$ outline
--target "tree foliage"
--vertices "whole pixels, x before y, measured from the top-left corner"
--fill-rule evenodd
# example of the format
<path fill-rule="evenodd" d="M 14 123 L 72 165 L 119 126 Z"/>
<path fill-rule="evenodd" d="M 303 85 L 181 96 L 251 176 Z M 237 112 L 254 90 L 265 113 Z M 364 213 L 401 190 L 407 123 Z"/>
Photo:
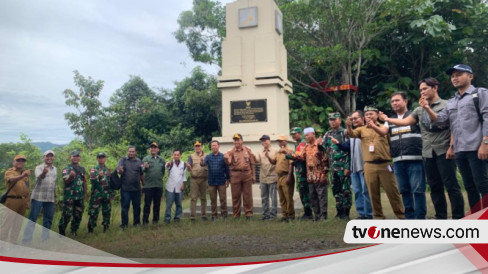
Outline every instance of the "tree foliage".
<path fill-rule="evenodd" d="M 76 69 L 74 72 L 74 83 L 79 88 L 78 92 L 68 89 L 63 91 L 66 101 L 66 105 L 74 107 L 77 111 L 65 113 L 65 117 L 70 127 L 77 136 L 82 136 L 88 147 L 92 149 L 95 145 L 102 130 L 103 126 L 102 122 L 103 116 L 102 105 L 99 97 L 104 85 L 104 82 L 100 80 L 96 81 L 90 77 L 86 78 L 80 74 Z"/>

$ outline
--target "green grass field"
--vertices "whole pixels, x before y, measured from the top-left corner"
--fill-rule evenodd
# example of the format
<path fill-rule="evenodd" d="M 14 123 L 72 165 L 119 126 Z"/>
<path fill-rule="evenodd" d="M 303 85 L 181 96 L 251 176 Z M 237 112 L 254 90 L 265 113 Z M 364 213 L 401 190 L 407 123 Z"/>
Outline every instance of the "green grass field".
<path fill-rule="evenodd" d="M 192 223 L 186 216 L 178 223 L 165 224 L 162 222 L 164 211 L 164 201 L 161 207 L 161 222 L 156 225 L 134 227 L 130 226 L 124 230 L 120 229 L 120 204 L 114 204 L 112 210 L 111 225 L 109 231 L 102 233 L 101 215 L 94 234 L 89 234 L 87 230 L 88 215 L 85 211 L 80 229 L 77 236 L 72 236 L 67 228 L 67 236 L 77 241 L 115 255 L 128 258 L 142 258 L 138 261 L 167 260 L 173 263 L 177 261 L 201 263 L 201 259 L 212 259 L 217 262 L 226 262 L 226 258 L 234 258 L 232 262 L 236 261 L 235 257 L 245 257 L 260 256 L 262 261 L 263 256 L 273 258 L 282 258 L 293 257 L 293 254 L 315 254 L 332 252 L 337 250 L 354 248 L 359 246 L 344 244 L 343 239 L 346 221 L 335 219 L 335 201 L 329 193 L 329 219 L 325 221 L 314 222 L 310 221 L 295 221 L 287 223 L 276 221 L 260 221 L 260 215 L 256 214 L 252 220 L 229 218 L 225 220 L 208 221 L 198 220 Z M 389 218 L 394 219 L 394 215 L 384 193 L 382 199 L 385 215 Z M 427 197 L 428 211 L 427 217 L 432 218 L 434 213 L 429 193 Z M 60 212 L 56 211 L 52 229 L 58 231 L 57 225 L 60 217 Z M 183 208 L 189 207 L 189 199 L 184 199 Z M 354 207 L 351 211 L 351 218 L 357 218 Z M 132 223 L 132 209 L 129 213 L 130 223 Z M 40 218 L 37 223 L 42 223 Z"/>

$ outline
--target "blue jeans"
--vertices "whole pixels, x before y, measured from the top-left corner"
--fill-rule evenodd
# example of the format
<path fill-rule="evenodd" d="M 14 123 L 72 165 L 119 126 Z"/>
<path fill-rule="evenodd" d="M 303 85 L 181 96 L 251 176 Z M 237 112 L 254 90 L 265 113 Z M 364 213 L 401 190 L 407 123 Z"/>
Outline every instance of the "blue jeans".
<path fill-rule="evenodd" d="M 175 203 L 176 207 L 176 209 L 174 219 L 175 221 L 179 221 L 180 218 L 182 214 L 182 202 L 181 204 L 182 193 L 176 193 L 175 191 L 171 192 L 167 190 L 166 191 L 166 207 L 164 221 L 168 223 L 171 219 L 171 211 L 173 203 Z"/>
<path fill-rule="evenodd" d="M 135 191 L 121 191 L 121 202 L 122 206 L 121 215 L 122 222 L 121 226 L 123 227 L 127 227 L 128 223 L 128 214 L 130 206 L 131 201 L 132 201 L 133 213 L 133 225 L 135 226 L 140 224 L 141 198 L 141 192 L 142 191 L 139 190 Z"/>
<path fill-rule="evenodd" d="M 364 173 L 362 171 L 360 172 L 351 173 L 351 181 L 354 194 L 356 209 L 358 213 L 359 217 L 372 217 L 372 208 L 371 204 L 368 190 L 365 181 L 364 177 Z"/>
<path fill-rule="evenodd" d="M 462 177 L 464 185 L 468 195 L 468 199 L 472 214 L 480 210 L 480 209 L 488 207 L 488 162 L 478 158 L 477 151 L 470 151 L 468 152 L 461 152 L 455 153 L 455 159 Z M 481 196 L 482 200 L 479 200 Z"/>
<path fill-rule="evenodd" d="M 403 202 L 405 209 L 405 219 L 425 219 L 426 213 L 426 198 L 425 194 L 426 186 L 425 174 L 422 160 L 415 161 L 400 161 L 394 163 L 394 170 L 400 192 L 402 195 Z"/>
<path fill-rule="evenodd" d="M 29 218 L 30 221 L 27 224 L 24 233 L 23 243 L 30 243 L 32 240 L 32 238 L 36 223 L 42 208 L 43 212 L 43 223 L 42 234 L 41 238 L 43 242 L 49 239 L 49 232 L 51 227 L 54 214 L 54 202 L 42 202 L 32 199 L 31 204 Z"/>

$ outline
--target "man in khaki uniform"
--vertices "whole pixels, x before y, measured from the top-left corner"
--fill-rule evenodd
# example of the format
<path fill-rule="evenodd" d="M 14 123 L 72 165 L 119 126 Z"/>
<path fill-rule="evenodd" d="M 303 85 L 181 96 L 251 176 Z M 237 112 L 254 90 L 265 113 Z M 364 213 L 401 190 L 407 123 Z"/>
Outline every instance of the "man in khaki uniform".
<path fill-rule="evenodd" d="M 271 143 L 269 135 L 263 135 L 260 139 L 263 148 L 258 151 L 256 155 L 256 162 L 260 164 L 260 172 L 259 176 L 261 195 L 263 214 L 261 220 L 274 220 L 277 216 L 277 181 L 278 177 L 275 171 L 275 165 L 272 163 L 270 161 L 266 155 L 267 154 L 273 159 L 278 151 L 278 150 L 271 147 Z M 271 199 L 271 207 L 270 209 L 269 202 Z"/>
<path fill-rule="evenodd" d="M 9 209 L 5 211 L 3 221 L 0 228 L 0 240 L 6 242 L 15 243 L 17 239 L 22 226 L 23 219 L 26 209 L 28 209 L 30 205 L 29 196 L 29 182 L 30 170 L 24 170 L 26 159 L 25 155 L 18 155 L 14 157 L 13 167 L 7 170 L 4 175 L 6 187 L 7 190 L 10 189 L 7 196 L 7 199 L 4 205 Z"/>
<path fill-rule="evenodd" d="M 230 170 L 231 184 L 231 190 L 233 206 L 233 218 L 239 218 L 241 214 L 241 198 L 244 207 L 246 218 L 251 219 L 253 215 L 252 185 L 255 181 L 255 157 L 251 149 L 243 145 L 243 139 L 241 134 L 237 133 L 233 135 L 234 147 L 225 154 L 224 158 Z"/>
<path fill-rule="evenodd" d="M 191 198 L 190 213 L 190 220 L 194 221 L 196 217 L 196 206 L 197 198 L 200 198 L 201 204 L 201 216 L 202 220 L 207 220 L 206 211 L 207 205 L 206 196 L 208 184 L 208 169 L 206 166 L 202 166 L 206 155 L 202 150 L 202 143 L 197 140 L 194 144 L 195 152 L 188 157 L 187 164 L 187 168 L 190 172 L 190 194 Z"/>
<path fill-rule="evenodd" d="M 378 109 L 371 107 L 365 107 L 364 111 L 367 125 L 353 129 L 350 117 L 346 119 L 347 133 L 351 138 L 360 138 L 363 153 L 364 167 L 364 174 L 366 183 L 368 188 L 373 210 L 373 215 L 375 219 L 385 219 L 382 208 L 381 199 L 380 186 L 382 186 L 387 195 L 393 210 L 398 219 L 405 219 L 404 208 L 397 184 L 393 172 L 391 161 L 390 146 L 389 137 L 385 135 L 381 136 L 381 130 L 384 126 L 378 123 Z"/>
<path fill-rule="evenodd" d="M 276 165 L 275 170 L 278 176 L 278 180 L 277 185 L 279 195 L 280 203 L 282 210 L 282 215 L 281 221 L 287 221 L 295 219 L 294 201 L 293 200 L 295 180 L 294 182 L 292 160 L 286 158 L 286 154 L 292 154 L 293 150 L 286 148 L 288 140 L 286 136 L 280 135 L 277 140 L 281 150 L 272 157 L 266 152 L 266 156 L 270 162 Z"/>

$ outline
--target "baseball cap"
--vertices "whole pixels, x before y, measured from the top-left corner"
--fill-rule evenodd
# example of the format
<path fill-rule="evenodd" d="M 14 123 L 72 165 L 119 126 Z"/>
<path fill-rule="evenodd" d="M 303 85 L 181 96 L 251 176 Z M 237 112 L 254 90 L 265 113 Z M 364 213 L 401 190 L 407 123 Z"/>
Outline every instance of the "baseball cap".
<path fill-rule="evenodd" d="M 194 144 L 194 146 L 202 146 L 202 144 L 198 139 Z"/>
<path fill-rule="evenodd" d="M 107 157 L 105 156 L 107 155 L 103 152 L 101 152 L 97 154 L 97 158 Z"/>
<path fill-rule="evenodd" d="M 292 135 L 296 133 L 301 133 L 302 131 L 303 130 L 299 127 L 294 127 L 291 129 L 291 133 Z"/>
<path fill-rule="evenodd" d="M 51 155 L 55 156 L 55 153 L 51 150 L 46 150 L 43 154 L 43 156 L 48 156 L 46 155 L 53 154 Z"/>
<path fill-rule="evenodd" d="M 288 141 L 288 138 L 284 135 L 280 135 L 277 137 L 277 141 Z"/>
<path fill-rule="evenodd" d="M 240 133 L 236 133 L 233 135 L 233 139 L 243 139 L 241 134 Z"/>
<path fill-rule="evenodd" d="M 75 150 L 73 151 L 72 151 L 70 155 L 73 156 L 80 156 L 80 152 L 76 150 Z"/>
<path fill-rule="evenodd" d="M 14 158 L 14 162 L 15 161 L 22 159 L 26 161 L 27 160 L 25 155 L 19 154 L 20 155 L 16 155 Z"/>
<path fill-rule="evenodd" d="M 261 141 L 266 140 L 270 140 L 270 136 L 266 135 L 262 135 L 262 136 L 259 140 Z"/>
<path fill-rule="evenodd" d="M 471 74 L 473 74 L 472 68 L 470 66 L 463 64 L 458 64 L 446 70 L 446 74 L 451 75 L 454 71 L 458 71 L 467 72 Z"/>
<path fill-rule="evenodd" d="M 159 147 L 157 143 L 156 142 L 152 142 L 150 146 L 150 147 L 154 147 L 158 148 Z"/>
<path fill-rule="evenodd" d="M 328 117 L 329 119 L 329 120 L 338 118 L 342 118 L 341 114 L 338 112 L 332 112 L 334 113 L 329 113 Z"/>

